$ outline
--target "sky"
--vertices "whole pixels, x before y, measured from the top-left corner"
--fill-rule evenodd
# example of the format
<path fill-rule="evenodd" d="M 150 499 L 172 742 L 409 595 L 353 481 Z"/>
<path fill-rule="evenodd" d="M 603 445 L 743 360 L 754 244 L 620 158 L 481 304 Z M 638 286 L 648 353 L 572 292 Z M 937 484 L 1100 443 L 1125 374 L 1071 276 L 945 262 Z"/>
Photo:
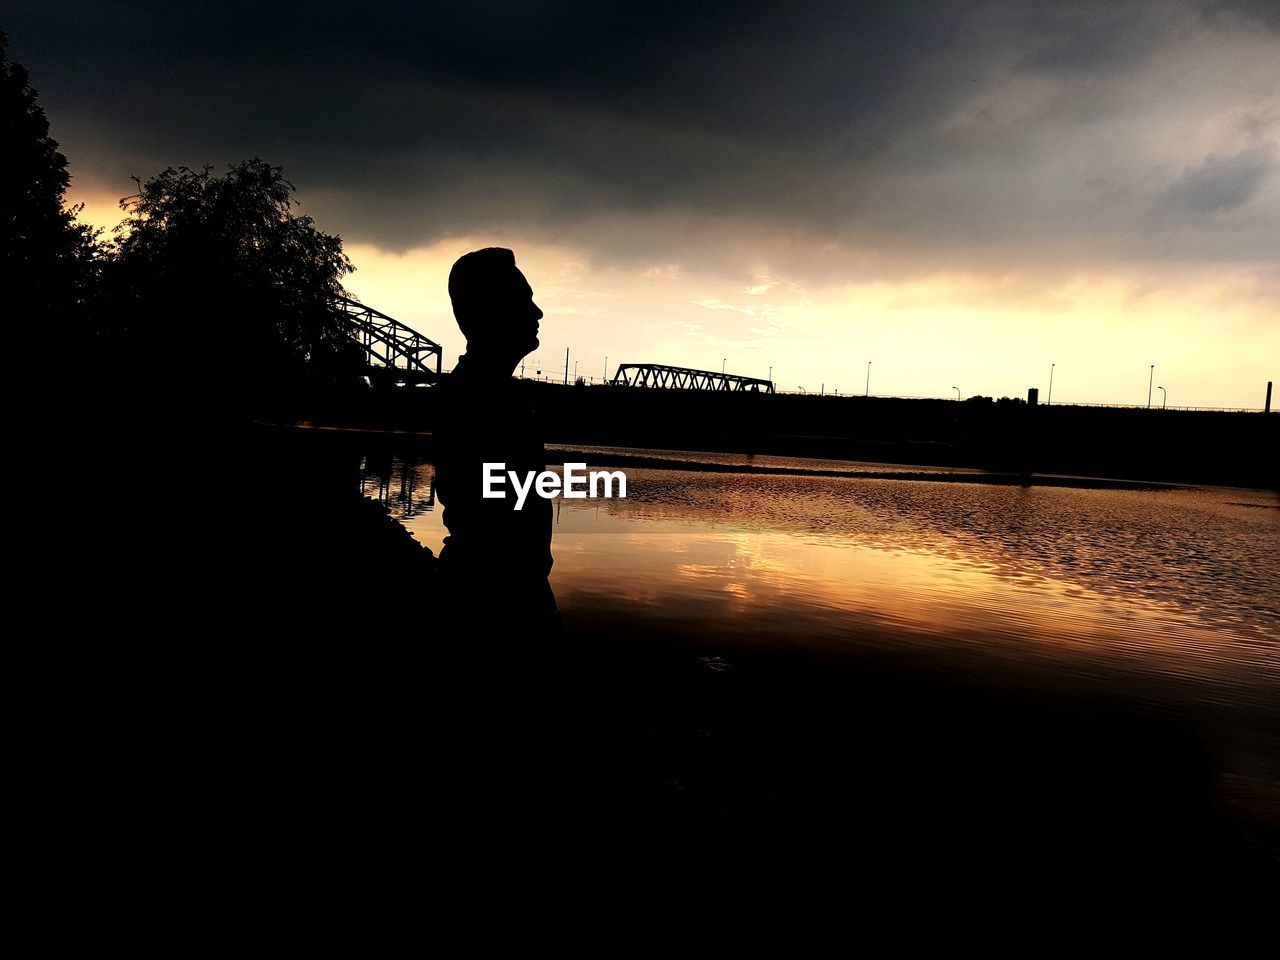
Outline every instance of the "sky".
<path fill-rule="evenodd" d="M 173 3 L 6 2 L 11 58 L 27 67 L 74 177 L 68 199 L 85 204 L 83 219 L 110 227 L 133 183 L 170 166 L 221 166 L 257 155 L 285 168 L 307 215 L 342 240 L 357 269 L 346 284 L 356 297 L 443 343 L 448 366 L 465 347 L 448 308 L 446 273 L 457 255 L 487 245 L 512 247 L 543 311 L 542 345 L 525 374 L 562 377 L 568 347 L 571 373 L 599 378 L 622 362 L 663 363 L 775 378 L 779 389 L 856 393 L 872 394 L 907 396 L 1024 396 L 1033 385 L 1056 402 L 1143 403 L 1219 407 L 1261 407 L 1267 382 L 1280 375 L 1280 0 L 1059 0 L 734 3 L 363 3 L 177 5 Z"/>

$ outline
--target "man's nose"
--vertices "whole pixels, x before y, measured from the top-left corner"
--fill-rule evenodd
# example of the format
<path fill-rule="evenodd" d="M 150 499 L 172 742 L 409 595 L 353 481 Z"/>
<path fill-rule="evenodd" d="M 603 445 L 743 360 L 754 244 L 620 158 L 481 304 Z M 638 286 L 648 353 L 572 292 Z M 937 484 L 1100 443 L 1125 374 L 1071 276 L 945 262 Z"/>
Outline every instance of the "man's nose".
<path fill-rule="evenodd" d="M 542 319 L 544 315 L 542 310 L 534 303 L 532 303 L 532 315 L 534 320 L 537 321 Z"/>

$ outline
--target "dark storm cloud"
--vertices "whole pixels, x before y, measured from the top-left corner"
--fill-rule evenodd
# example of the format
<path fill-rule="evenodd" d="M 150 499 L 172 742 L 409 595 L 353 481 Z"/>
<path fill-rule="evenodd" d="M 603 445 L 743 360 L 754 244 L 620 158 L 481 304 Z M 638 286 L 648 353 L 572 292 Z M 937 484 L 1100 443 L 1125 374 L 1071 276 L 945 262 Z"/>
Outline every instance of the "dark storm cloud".
<path fill-rule="evenodd" d="M 1202 165 L 1188 170 L 1168 192 L 1165 199 L 1169 207 L 1192 213 L 1203 213 L 1233 209 L 1244 204 L 1257 194 L 1263 183 L 1277 168 L 1276 150 L 1269 146 L 1256 146 L 1224 158 L 1209 156 Z"/>
<path fill-rule="evenodd" d="M 76 174 L 110 185 L 173 164 L 221 163 L 257 153 L 285 166 L 314 214 L 349 238 L 400 249 L 450 234 L 507 228 L 582 243 L 604 258 L 654 257 L 758 234 L 875 248 L 925 260 L 1008 255 L 1032 242 L 1062 257 L 1141 252 L 1141 233 L 1124 225 L 1155 206 L 1178 203 L 1186 214 L 1246 207 L 1266 182 L 1257 161 L 1231 154 L 1196 175 L 1184 161 L 1161 172 L 1125 155 L 1126 84 L 1189 29 L 1267 15 L 1264 4 L 1176 2 L 896 2 L 656 3 L 588 7 L 580 2 L 320 5 L 275 12 L 256 2 L 198 10 L 163 4 L 21 4 L 8 16 L 13 55 L 29 66 Z M 1266 112 L 1253 114 L 1254 139 L 1270 135 Z M 1230 256 L 1253 256 L 1238 231 Z"/>
<path fill-rule="evenodd" d="M 1019 62 L 1019 67 L 1068 73 L 1125 71 L 1136 66 L 1155 49 L 1173 11 L 1167 7 L 1148 4 L 1136 5 L 1112 4 L 1045 4 L 1026 18 L 1027 36 L 1032 38 L 1033 47 Z"/>
<path fill-rule="evenodd" d="M 1245 20 L 1264 25 L 1276 30 L 1280 30 L 1280 4 L 1273 0 L 1204 0 L 1200 7 L 1209 18 L 1229 17 L 1239 17 Z"/>

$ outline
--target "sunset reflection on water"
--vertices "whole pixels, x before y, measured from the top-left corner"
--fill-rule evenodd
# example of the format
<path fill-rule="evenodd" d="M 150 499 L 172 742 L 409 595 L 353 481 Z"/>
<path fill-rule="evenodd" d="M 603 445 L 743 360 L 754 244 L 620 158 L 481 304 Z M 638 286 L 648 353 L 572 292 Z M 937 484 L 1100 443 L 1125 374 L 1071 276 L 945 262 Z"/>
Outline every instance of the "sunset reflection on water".
<path fill-rule="evenodd" d="M 806 647 L 855 655 L 877 650 L 937 661 L 939 670 L 975 663 L 1004 663 L 1080 682 L 1112 682 L 1117 672 L 1175 686 L 1179 696 L 1214 704 L 1259 703 L 1280 683 L 1280 606 L 1274 586 L 1280 573 L 1280 511 L 1275 493 L 1231 489 L 1109 490 L 804 476 L 728 474 L 689 470 L 629 469 L 627 500 L 557 501 L 552 584 L 568 623 L 611 624 L 723 648 Z M 421 543 L 438 552 L 445 533 L 438 508 L 424 504 L 433 468 L 395 461 L 388 489 L 394 492 L 410 482 L 420 495 L 417 509 L 391 497 L 393 510 Z"/>

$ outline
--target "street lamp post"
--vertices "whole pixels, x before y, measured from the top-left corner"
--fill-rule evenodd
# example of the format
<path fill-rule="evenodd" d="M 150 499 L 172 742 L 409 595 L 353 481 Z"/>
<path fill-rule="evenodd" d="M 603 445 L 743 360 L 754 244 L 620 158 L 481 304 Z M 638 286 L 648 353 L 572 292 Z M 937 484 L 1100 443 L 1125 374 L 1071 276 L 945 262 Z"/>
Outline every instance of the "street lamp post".
<path fill-rule="evenodd" d="M 1157 387 L 1162 390 L 1162 410 L 1167 408 L 1167 392 L 1166 388 L 1162 386 Z"/>
<path fill-rule="evenodd" d="M 727 362 L 727 358 L 722 358 L 722 375 L 724 375 L 726 367 Z"/>
<path fill-rule="evenodd" d="M 608 358 L 606 354 L 604 365 L 604 381 L 607 382 L 608 380 L 608 376 L 607 372 L 608 368 Z"/>
<path fill-rule="evenodd" d="M 961 397 L 959 388 L 957 386 L 953 386 L 952 389 L 956 391 L 957 395 L 957 401 L 960 401 Z"/>
<path fill-rule="evenodd" d="M 869 397 L 869 381 L 871 365 L 871 361 L 868 361 L 867 365 L 866 384 L 865 393 L 864 395 Z"/>
<path fill-rule="evenodd" d="M 1152 389 L 1154 368 L 1154 364 L 1151 364 L 1149 378 L 1149 389 L 1148 404 L 1147 408 L 1150 409 L 1152 397 Z"/>
<path fill-rule="evenodd" d="M 1051 362 L 1051 373 L 1048 392 L 1048 395 L 1046 403 L 1051 404 L 1054 373 L 1055 364 Z"/>

